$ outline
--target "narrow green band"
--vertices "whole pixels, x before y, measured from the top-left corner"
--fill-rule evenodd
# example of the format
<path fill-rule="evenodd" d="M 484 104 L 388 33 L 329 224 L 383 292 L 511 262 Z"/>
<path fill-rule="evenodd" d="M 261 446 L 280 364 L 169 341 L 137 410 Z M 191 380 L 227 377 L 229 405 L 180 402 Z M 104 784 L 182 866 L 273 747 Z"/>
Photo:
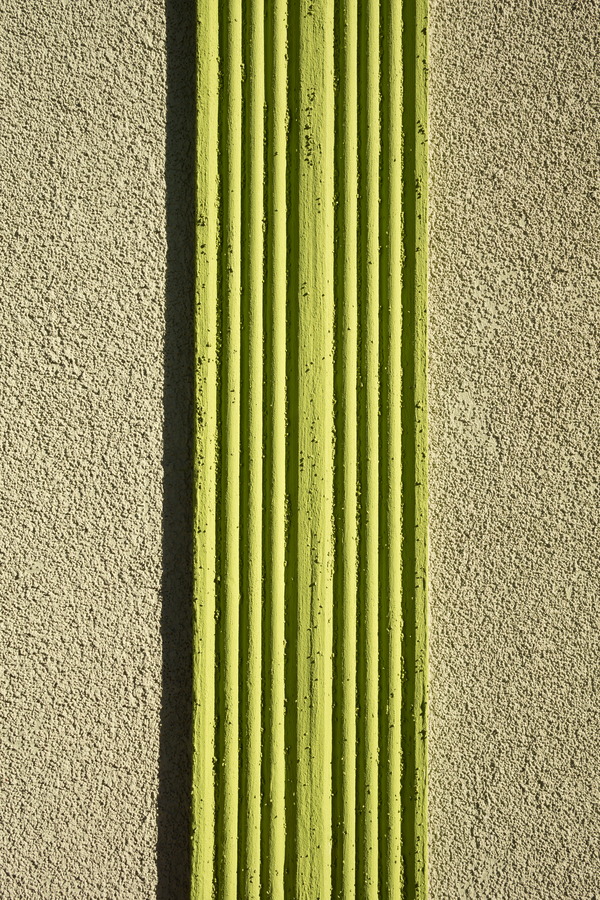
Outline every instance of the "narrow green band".
<path fill-rule="evenodd" d="M 426 317 L 427 217 L 426 3 L 422 0 L 198 0 L 195 501 L 194 535 L 194 741 L 192 811 L 192 900 L 351 900 L 426 900 L 426 860 L 427 544 Z"/>
<path fill-rule="evenodd" d="M 427 532 L 427 175 L 427 0 L 405 0 L 403 45 L 404 73 L 403 127 L 404 145 L 403 180 L 404 243 L 402 363 L 404 378 L 402 405 L 404 543 L 403 560 L 403 658 L 405 669 L 403 690 L 402 735 L 404 765 L 402 799 L 402 838 L 405 867 L 405 900 L 423 900 L 427 894 Z"/>

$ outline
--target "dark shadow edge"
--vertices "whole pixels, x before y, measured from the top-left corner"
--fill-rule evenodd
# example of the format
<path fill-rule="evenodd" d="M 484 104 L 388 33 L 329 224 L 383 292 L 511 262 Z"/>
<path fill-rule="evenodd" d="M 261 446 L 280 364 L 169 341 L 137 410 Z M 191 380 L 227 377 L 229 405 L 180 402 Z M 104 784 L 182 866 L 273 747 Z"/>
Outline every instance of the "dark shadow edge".
<path fill-rule="evenodd" d="M 166 261 L 163 412 L 162 607 L 161 612 L 162 674 L 157 815 L 157 900 L 188 900 L 190 893 L 190 828 L 192 704 L 192 513 L 194 309 L 195 55 L 195 0 L 165 0 L 166 32 L 166 135 L 165 139 Z"/>

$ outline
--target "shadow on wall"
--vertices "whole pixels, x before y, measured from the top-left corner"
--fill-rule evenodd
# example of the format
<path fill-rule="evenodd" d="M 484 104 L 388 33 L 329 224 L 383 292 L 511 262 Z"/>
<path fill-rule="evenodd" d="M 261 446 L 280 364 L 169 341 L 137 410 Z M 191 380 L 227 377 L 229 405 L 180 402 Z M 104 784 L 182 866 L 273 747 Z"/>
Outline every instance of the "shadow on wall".
<path fill-rule="evenodd" d="M 160 730 L 157 863 L 158 873 L 157 900 L 188 900 L 190 888 L 189 827 L 189 802 L 191 786 L 191 675 L 192 663 L 191 630 L 192 565 L 191 550 L 193 331 L 193 303 L 194 215 L 193 206 L 195 107 L 195 0 L 165 0 L 166 20 L 166 217 L 167 259 L 165 313 L 163 462 L 164 468 L 162 610 L 161 618 L 162 654 L 162 700 Z"/>

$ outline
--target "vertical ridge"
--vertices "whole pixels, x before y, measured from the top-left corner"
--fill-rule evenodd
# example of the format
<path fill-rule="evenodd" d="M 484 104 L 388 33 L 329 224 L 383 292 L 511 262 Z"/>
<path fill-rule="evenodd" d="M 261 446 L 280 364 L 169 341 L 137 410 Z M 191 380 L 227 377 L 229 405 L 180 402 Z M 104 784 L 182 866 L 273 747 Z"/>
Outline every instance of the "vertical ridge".
<path fill-rule="evenodd" d="M 194 445 L 193 582 L 193 734 L 191 826 L 191 892 L 194 900 L 213 900 L 215 812 L 214 773 L 215 736 L 215 688 L 214 669 L 215 647 L 216 506 L 217 460 L 217 321 L 218 237 L 218 145 L 213 129 L 218 117 L 219 89 L 219 69 L 218 46 L 208 38 L 218 30 L 218 0 L 199 0 L 197 13 L 197 46 L 203 49 L 198 55 L 197 75 L 196 206 L 195 375 Z"/>
<path fill-rule="evenodd" d="M 263 667 L 264 707 L 262 858 L 262 895 L 270 900 L 284 900 L 285 832 L 285 543 L 286 399 L 286 170 L 286 37 L 287 13 L 285 0 L 267 0 L 265 48 L 266 121 L 265 159 L 266 183 L 265 211 L 266 229 L 265 277 L 265 497 L 264 507 L 265 570 L 264 613 L 265 650 Z"/>
<path fill-rule="evenodd" d="M 357 545 L 357 342 L 358 338 L 357 273 L 358 86 L 357 71 L 358 13 L 356 0 L 344 0 L 338 5 L 336 47 L 337 80 L 336 103 L 336 243 L 338 250 L 336 265 L 336 422 L 335 485 L 336 555 L 334 623 L 335 697 L 333 712 L 333 804 L 332 897 L 344 900 L 354 895 L 356 872 L 356 685 Z"/>
<path fill-rule="evenodd" d="M 403 879 L 401 823 L 402 743 L 401 703 L 402 699 L 402 465 L 401 398 L 403 389 L 401 368 L 403 231 L 402 200 L 402 29 L 401 10 L 395 0 L 385 0 L 382 5 L 381 44 L 381 147 L 380 268 L 381 344 L 380 348 L 381 394 L 381 506 L 380 593 L 381 598 L 380 635 L 382 658 L 380 696 L 380 868 L 381 896 L 387 900 L 401 900 Z"/>
<path fill-rule="evenodd" d="M 286 756 L 285 779 L 285 811 L 286 833 L 284 891 L 286 897 L 297 897 L 298 871 L 297 861 L 298 851 L 298 721 L 299 713 L 297 636 L 299 628 L 298 577 L 299 546 L 298 542 L 299 471 L 299 440 L 300 424 L 298 368 L 299 364 L 299 342 L 300 298 L 298 289 L 299 269 L 300 143 L 299 115 L 291 115 L 289 111 L 298 110 L 300 102 L 300 67 L 299 34 L 301 14 L 300 4 L 290 5 L 287 1 L 286 39 L 287 53 L 287 104 L 288 128 L 286 140 L 287 165 L 286 170 L 286 293 L 287 315 L 286 347 L 286 520 L 285 573 L 285 750 Z"/>
<path fill-rule="evenodd" d="M 264 0 L 252 0 L 245 4 L 244 45 L 242 194 L 243 198 L 242 235 L 241 408 L 241 539 L 240 570 L 241 594 L 240 619 L 240 753 L 239 894 L 248 900 L 258 900 L 260 895 L 261 751 L 261 734 L 262 580 L 262 540 L 263 370 L 263 214 L 264 134 Z"/>
<path fill-rule="evenodd" d="M 219 673 L 220 702 L 219 707 L 218 809 L 216 838 L 218 850 L 217 883 L 218 896 L 224 900 L 233 900 L 237 897 L 239 768 L 239 696 L 240 520 L 240 415 L 241 385 L 240 357 L 241 351 L 241 225 L 242 39 L 242 0 L 230 0 L 227 6 L 221 5 L 222 81 L 223 87 L 221 160 L 223 171 L 221 196 L 222 320 L 221 429 L 222 433 L 220 514 L 222 518 L 221 537 L 219 628 L 220 636 Z"/>
<path fill-rule="evenodd" d="M 426 92 L 427 40 L 427 0 L 403 0 L 403 66 L 404 100 L 403 109 L 404 165 L 403 190 L 404 232 L 403 331 L 402 340 L 403 396 L 402 422 L 403 442 L 403 513 L 404 517 L 403 570 L 403 656 L 405 671 L 403 686 L 402 719 L 404 770 L 402 789 L 402 835 L 405 881 L 405 900 L 424 900 L 427 890 L 426 804 L 427 652 L 426 638 L 427 614 L 426 578 L 427 574 L 427 485 L 426 374 L 427 196 L 427 115 Z"/>
<path fill-rule="evenodd" d="M 379 307 L 379 0 L 370 0 L 361 7 L 362 21 L 359 30 L 359 82 L 361 86 L 361 138 L 359 168 L 360 210 L 359 214 L 360 260 L 359 268 L 361 347 L 361 411 L 359 417 L 361 452 L 360 480 L 361 506 L 360 510 L 361 556 L 359 671 L 359 738 L 358 807 L 361 828 L 358 846 L 358 887 L 365 900 L 375 900 L 378 895 L 378 770 L 379 588 Z"/>
<path fill-rule="evenodd" d="M 297 582 L 298 628 L 296 640 L 298 717 L 297 722 L 297 870 L 296 897 L 300 900 L 317 900 L 331 895 L 331 693 L 332 614 L 333 410 L 333 128 L 334 97 L 333 74 L 333 3 L 301 0 L 299 30 L 295 38 L 299 43 L 299 103 L 296 111 L 299 121 L 299 196 L 297 224 L 299 235 L 295 288 L 299 296 L 298 341 L 298 457 L 293 463 L 298 466 L 297 551 Z"/>
<path fill-rule="evenodd" d="M 415 450 L 415 595 L 416 618 L 415 641 L 415 709 L 417 713 L 415 765 L 416 771 L 415 835 L 414 840 L 415 862 L 416 900 L 422 900 L 427 893 L 427 771 L 428 609 L 427 585 L 428 569 L 427 463 L 428 458 L 427 411 L 427 290 L 428 264 L 427 260 L 428 158 L 428 118 L 427 95 L 428 55 L 428 0 L 415 0 L 416 37 L 415 44 L 415 116 L 416 122 L 415 145 L 415 330 L 414 335 L 415 357 L 415 418 L 414 422 Z"/>

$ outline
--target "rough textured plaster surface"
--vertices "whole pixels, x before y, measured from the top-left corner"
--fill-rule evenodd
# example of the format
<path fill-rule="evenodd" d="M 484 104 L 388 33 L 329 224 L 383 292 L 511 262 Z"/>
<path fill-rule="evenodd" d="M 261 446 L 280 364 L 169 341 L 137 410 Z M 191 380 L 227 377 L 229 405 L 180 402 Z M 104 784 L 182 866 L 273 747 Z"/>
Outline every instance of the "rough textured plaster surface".
<path fill-rule="evenodd" d="M 431 898 L 586 900 L 600 896 L 599 769 L 600 725 L 598 711 L 600 608 L 598 536 L 598 437 L 600 429 L 600 388 L 598 372 L 599 301 L 598 66 L 600 7 L 597 2 L 482 2 L 478 0 L 431 0 L 430 377 L 431 690 L 430 803 Z"/>
<path fill-rule="evenodd" d="M 163 4 L 45 0 L 33 7 L 7 0 L 0 14 L 0 171 L 2 300 L 0 304 L 0 704 L 0 897 L 5 898 L 136 898 L 185 896 L 183 725 L 178 710 L 185 706 L 184 529 L 181 431 L 185 417 L 186 314 L 164 308 L 165 270 L 170 252 L 172 298 L 184 295 L 187 275 L 185 175 L 190 101 L 175 91 L 169 113 L 176 133 L 171 142 L 171 246 L 167 253 L 165 225 L 165 26 Z M 431 1 L 431 550 L 432 554 L 430 824 L 432 898 L 591 898 L 600 892 L 598 805 L 598 562 L 597 558 L 598 292 L 598 3 Z M 189 79 L 189 4 L 172 0 L 169 8 L 174 83 Z M 161 665 L 171 701 L 159 748 Z M 157 802 L 165 829 L 156 864 Z M 170 364 L 163 374 L 165 317 Z M 175 602 L 161 612 L 161 585 Z M 163 376 L 170 421 L 163 423 Z M 161 552 L 171 559 L 161 574 Z"/>
<path fill-rule="evenodd" d="M 74 2 L 52 0 L 31 4 L 5 0 L 0 17 L 0 172 L 0 243 L 2 287 L 0 309 L 0 665 L 0 897 L 5 898 L 145 898 L 156 896 L 157 808 L 161 690 L 161 587 L 163 412 L 163 345 L 165 325 L 165 11 L 162 3 Z"/>

